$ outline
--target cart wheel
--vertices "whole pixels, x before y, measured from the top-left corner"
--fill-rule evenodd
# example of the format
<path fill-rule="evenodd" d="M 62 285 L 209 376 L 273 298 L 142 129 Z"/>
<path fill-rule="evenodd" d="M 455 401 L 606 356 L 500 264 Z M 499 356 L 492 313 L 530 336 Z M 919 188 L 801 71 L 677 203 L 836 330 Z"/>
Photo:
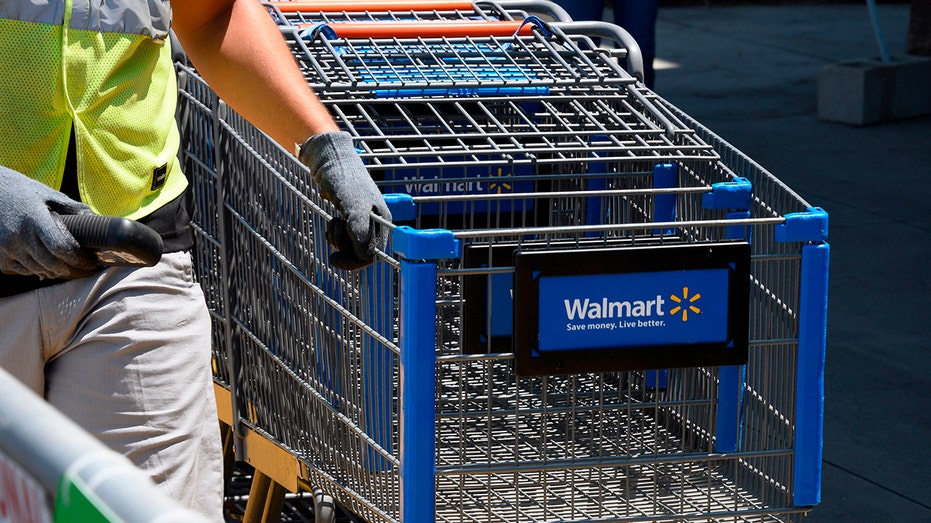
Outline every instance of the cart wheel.
<path fill-rule="evenodd" d="M 320 488 L 313 488 L 313 494 L 315 523 L 334 523 L 336 518 L 335 502 L 333 498 L 327 494 Z"/>

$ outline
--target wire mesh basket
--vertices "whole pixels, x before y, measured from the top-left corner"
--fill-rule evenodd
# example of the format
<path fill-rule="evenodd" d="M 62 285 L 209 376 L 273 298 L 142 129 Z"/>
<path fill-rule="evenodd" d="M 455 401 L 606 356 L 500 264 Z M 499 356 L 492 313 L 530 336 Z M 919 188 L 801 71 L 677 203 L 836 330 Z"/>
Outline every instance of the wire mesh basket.
<path fill-rule="evenodd" d="M 319 194 L 301 163 L 217 100 L 193 70 L 183 67 L 181 113 L 185 166 L 195 179 L 198 272 L 214 314 L 216 379 L 230 390 L 235 433 L 256 433 L 295 457 L 302 483 L 322 488 L 367 521 L 796 521 L 818 501 L 827 254 L 826 217 L 753 161 L 635 80 L 626 70 L 589 47 L 535 31 L 505 37 L 365 40 L 290 33 L 296 59 L 340 126 L 354 137 L 359 153 L 387 197 L 395 219 L 389 244 L 373 266 L 357 272 L 338 271 L 327 264 L 326 223 L 337 211 Z M 554 334 L 541 305 L 545 276 L 595 292 L 604 283 L 647 281 L 696 270 L 729 275 L 721 300 L 681 285 L 649 301 L 618 302 L 617 318 L 590 302 L 564 300 L 569 322 L 590 329 L 628 329 L 592 346 L 551 349 L 567 335 Z M 720 307 L 727 310 L 725 339 L 650 342 L 663 323 L 698 321 Z"/>

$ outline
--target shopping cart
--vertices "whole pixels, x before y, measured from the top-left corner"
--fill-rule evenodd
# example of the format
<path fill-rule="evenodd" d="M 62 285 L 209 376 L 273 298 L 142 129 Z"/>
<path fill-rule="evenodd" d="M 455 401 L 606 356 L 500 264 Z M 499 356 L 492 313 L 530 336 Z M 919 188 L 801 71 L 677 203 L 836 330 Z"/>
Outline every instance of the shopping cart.
<path fill-rule="evenodd" d="M 324 92 L 351 92 L 360 96 L 391 97 L 410 97 L 419 94 L 418 87 L 435 87 L 448 84 L 452 95 L 494 94 L 496 89 L 508 89 L 532 81 L 527 87 L 557 89 L 573 85 L 608 86 L 631 84 L 642 76 L 643 66 L 641 52 L 632 37 L 620 27 L 602 22 L 548 22 L 532 16 L 522 20 L 500 21 L 352 22 L 282 26 L 281 30 L 310 85 Z M 595 44 L 595 37 L 603 36 L 618 42 L 617 48 L 603 48 Z M 442 96 L 447 93 L 427 90 L 426 95 Z M 624 66 L 619 65 L 618 59 L 624 59 Z"/>
<path fill-rule="evenodd" d="M 576 84 L 550 75 L 546 95 L 472 95 L 463 99 L 409 93 L 379 97 L 355 81 L 320 82 L 314 85 L 340 124 L 357 138 L 363 157 L 386 189 L 411 188 L 388 198 L 398 224 L 375 265 L 357 273 L 338 272 L 326 265 L 325 223 L 335 210 L 319 196 L 301 164 L 217 100 L 192 70 L 183 69 L 181 120 L 186 162 L 194 170 L 198 209 L 198 270 L 216 319 L 218 394 L 242 456 L 285 489 L 322 488 L 368 521 L 792 521 L 818 502 L 827 256 L 826 213 L 811 206 L 758 165 L 615 66 L 617 80 Z M 554 310 L 544 304 L 569 289 L 592 293 L 644 281 L 657 285 L 670 274 L 701 277 L 650 299 L 609 299 L 617 308 L 567 295 Z M 725 326 L 692 337 L 649 322 L 677 319 L 679 327 L 704 315 Z M 588 52 L 568 41 L 562 55 L 578 58 Z M 609 323 L 626 330 L 624 337 L 603 337 Z M 339 56 L 353 41 L 330 40 Z M 423 86 L 446 88 L 449 80 L 434 78 Z M 550 321 L 565 302 L 563 322 Z M 512 83 L 533 87 L 536 77 Z M 417 44 L 446 45 L 420 37 Z"/>
<path fill-rule="evenodd" d="M 367 39 L 347 49 L 345 40 L 334 42 L 322 36 L 307 38 L 294 28 L 282 31 L 290 38 L 296 60 L 305 64 L 309 83 L 321 94 L 337 93 L 337 98 L 344 100 L 358 95 L 349 92 L 353 86 L 362 85 L 366 96 L 380 98 L 380 108 L 336 108 L 362 115 L 342 114 L 341 121 L 360 126 L 358 120 L 373 118 L 374 125 L 386 130 L 413 123 L 407 114 L 413 105 L 408 104 L 403 108 L 392 106 L 390 96 L 399 94 L 411 103 L 429 93 L 422 86 L 434 86 L 433 92 L 454 93 L 545 94 L 553 84 L 559 89 L 573 88 L 580 80 L 586 85 L 607 85 L 616 81 L 630 87 L 633 78 L 618 66 L 614 58 L 626 56 L 626 50 L 608 56 L 602 50 L 580 60 L 566 60 L 560 57 L 581 54 L 574 48 L 567 52 L 564 44 L 550 32 L 504 39 L 496 37 L 446 39 L 428 46 L 433 49 L 426 59 L 406 41 L 393 38 Z M 202 204 L 216 196 L 216 173 L 212 152 L 211 132 L 215 117 L 212 112 L 218 101 L 208 88 L 192 83 L 182 94 L 183 125 L 187 130 L 186 155 L 197 189 L 196 213 L 209 212 L 210 216 L 197 216 L 194 220 L 205 246 L 213 244 L 204 266 L 217 268 L 220 255 L 218 217 L 213 207 Z M 435 96 L 421 104 L 425 108 L 414 128 L 415 133 L 431 129 L 444 133 L 450 119 L 460 121 L 468 117 L 469 108 L 456 104 L 451 111 L 434 109 L 440 101 Z M 205 275 L 204 285 L 214 314 L 223 322 L 222 289 L 220 283 Z M 544 144 L 572 130 L 565 125 L 546 130 L 542 124 L 525 132 Z M 377 48 L 376 59 L 394 63 L 389 74 L 372 75 L 372 50 Z M 560 123 L 562 111 L 577 112 L 580 107 L 559 107 L 549 104 L 541 111 L 552 120 Z M 229 383 L 222 360 L 227 356 L 221 352 L 215 355 L 220 363 L 214 368 L 221 383 Z M 411 80 L 412 70 L 399 71 L 397 63 L 415 64 L 414 71 L 433 71 Z M 380 151 L 369 156 L 376 165 L 393 161 Z M 604 104 L 590 94 L 589 110 L 604 112 Z M 501 153 L 483 163 L 494 171 L 501 162 Z M 628 35 L 615 30 L 614 39 L 632 45 Z M 215 329 L 216 347 L 224 346 L 221 329 Z M 471 133 L 484 141 L 490 130 L 478 129 Z M 349 76 L 330 77 L 324 71 L 349 71 Z M 516 73 L 526 69 L 546 72 L 541 79 L 535 74 Z M 485 111 L 501 112 L 500 108 L 488 104 Z M 482 67 L 474 62 L 478 56 L 489 65 Z M 499 105 L 514 106 L 515 100 L 504 100 Z M 654 147 L 670 147 L 670 143 L 650 143 Z M 533 2 L 504 2 L 510 5 L 525 5 Z M 414 183 L 416 187 L 431 188 L 427 183 Z M 531 157 L 525 157 L 522 163 L 537 162 Z M 409 175 L 402 170 L 395 170 L 402 178 Z M 468 68 L 457 67 L 457 62 L 470 64 Z M 453 156 L 443 155 L 440 160 L 448 162 Z M 446 53 L 436 52 L 437 47 L 446 47 Z M 546 12 L 547 8 L 534 8 L 534 12 Z M 394 161 L 405 161 L 396 152 Z M 504 48 L 508 53 L 487 51 Z M 584 35 L 572 36 L 577 43 Z M 649 152 L 643 143 L 638 150 Z M 514 26 L 508 26 L 505 34 L 512 32 Z M 474 160 L 469 153 L 462 159 Z M 503 90 L 498 87 L 503 83 L 509 87 Z M 322 60 L 334 65 L 318 64 Z M 580 99 L 574 104 L 587 104 Z M 214 276 L 218 270 L 208 270 Z M 298 7 L 306 4 L 292 3 Z"/>

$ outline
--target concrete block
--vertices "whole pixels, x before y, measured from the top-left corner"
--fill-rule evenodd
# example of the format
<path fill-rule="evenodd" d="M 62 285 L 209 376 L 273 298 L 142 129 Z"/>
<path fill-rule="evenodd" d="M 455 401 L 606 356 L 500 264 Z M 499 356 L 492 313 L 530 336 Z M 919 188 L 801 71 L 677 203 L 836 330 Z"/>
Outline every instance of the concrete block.
<path fill-rule="evenodd" d="M 890 63 L 877 59 L 863 59 L 825 66 L 818 72 L 818 119 L 857 125 L 865 125 L 914 117 L 931 113 L 931 58 L 909 55 L 891 57 Z"/>

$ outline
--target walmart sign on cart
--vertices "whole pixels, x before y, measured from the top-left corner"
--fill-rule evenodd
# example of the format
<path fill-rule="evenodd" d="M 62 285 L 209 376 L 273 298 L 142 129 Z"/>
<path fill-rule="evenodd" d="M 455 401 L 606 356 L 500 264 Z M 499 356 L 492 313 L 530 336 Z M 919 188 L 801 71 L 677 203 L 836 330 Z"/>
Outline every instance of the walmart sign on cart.
<path fill-rule="evenodd" d="M 730 272 L 725 268 L 708 270 L 610 274 L 597 276 L 570 276 L 545 278 L 539 281 L 540 319 L 541 333 L 538 351 L 579 349 L 617 346 L 619 342 L 631 346 L 724 342 L 728 339 L 727 307 Z"/>
<path fill-rule="evenodd" d="M 747 243 L 735 243 L 698 246 L 654 247 L 639 249 L 618 249 L 592 252 L 524 253 L 518 255 L 515 292 L 516 350 L 521 357 L 518 366 L 529 373 L 592 370 L 626 370 L 743 363 L 746 359 L 748 303 L 749 251 Z"/>

